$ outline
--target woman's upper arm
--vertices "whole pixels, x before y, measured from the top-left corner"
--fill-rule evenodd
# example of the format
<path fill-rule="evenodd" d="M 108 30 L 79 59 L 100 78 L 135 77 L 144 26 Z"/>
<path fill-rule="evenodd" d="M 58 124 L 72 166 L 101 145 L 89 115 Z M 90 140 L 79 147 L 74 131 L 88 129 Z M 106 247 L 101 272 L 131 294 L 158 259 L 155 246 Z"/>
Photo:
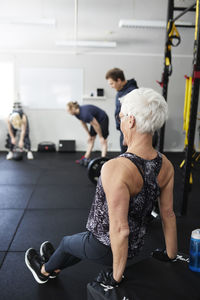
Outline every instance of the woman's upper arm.
<path fill-rule="evenodd" d="M 101 175 L 102 182 L 108 205 L 109 216 L 111 225 L 113 224 L 120 224 L 126 226 L 127 222 L 128 213 L 130 196 L 129 190 L 124 180 L 123 181 L 123 177 L 120 173 L 120 168 L 119 164 L 115 161 L 110 160 L 110 161 L 106 163 L 103 167 Z"/>
<path fill-rule="evenodd" d="M 168 213 L 171 211 L 173 211 L 173 197 L 174 179 L 174 170 L 172 165 L 171 164 L 168 171 L 168 175 L 165 181 L 163 186 L 161 187 L 160 202 L 160 213 L 163 214 Z"/>

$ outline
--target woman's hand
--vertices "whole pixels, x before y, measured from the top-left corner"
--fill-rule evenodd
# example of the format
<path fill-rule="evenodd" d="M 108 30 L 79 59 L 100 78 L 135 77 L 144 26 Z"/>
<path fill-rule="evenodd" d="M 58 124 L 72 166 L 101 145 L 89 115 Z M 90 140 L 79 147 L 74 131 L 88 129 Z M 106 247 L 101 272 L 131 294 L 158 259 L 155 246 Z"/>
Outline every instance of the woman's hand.
<path fill-rule="evenodd" d="M 16 140 L 15 137 L 11 137 L 11 142 L 14 146 L 16 144 Z"/>
<path fill-rule="evenodd" d="M 20 140 L 18 145 L 19 147 L 19 148 L 23 149 L 24 145 L 24 144 L 23 140 Z"/>
<path fill-rule="evenodd" d="M 119 285 L 124 277 L 123 275 L 121 279 L 119 282 L 114 279 L 113 276 L 113 271 L 111 270 L 106 270 L 108 271 L 102 270 L 97 277 L 96 280 L 98 282 L 105 285 L 112 286 L 114 287 Z"/>

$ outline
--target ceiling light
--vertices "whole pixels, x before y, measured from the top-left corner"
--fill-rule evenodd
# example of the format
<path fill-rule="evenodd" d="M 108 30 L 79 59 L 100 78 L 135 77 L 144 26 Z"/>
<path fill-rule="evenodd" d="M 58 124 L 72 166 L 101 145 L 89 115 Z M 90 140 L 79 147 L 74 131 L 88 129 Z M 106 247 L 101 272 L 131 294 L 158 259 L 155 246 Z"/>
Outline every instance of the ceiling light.
<path fill-rule="evenodd" d="M 119 22 L 118 26 L 121 28 L 166 28 L 166 23 L 165 21 L 151 20 L 137 20 L 125 19 L 121 19 Z M 178 21 L 174 23 L 176 24 L 174 25 L 190 26 L 194 25 L 190 22 L 184 22 Z"/>
<path fill-rule="evenodd" d="M 160 28 L 165 28 L 166 26 L 166 22 L 162 21 L 146 20 L 135 20 L 125 19 L 121 19 L 119 22 L 119 27 L 122 28 L 143 27 Z"/>
<path fill-rule="evenodd" d="M 116 42 L 100 41 L 90 41 L 72 40 L 59 40 L 61 41 L 56 41 L 56 46 L 69 46 L 82 47 L 86 47 L 103 48 L 112 48 L 117 46 Z"/>

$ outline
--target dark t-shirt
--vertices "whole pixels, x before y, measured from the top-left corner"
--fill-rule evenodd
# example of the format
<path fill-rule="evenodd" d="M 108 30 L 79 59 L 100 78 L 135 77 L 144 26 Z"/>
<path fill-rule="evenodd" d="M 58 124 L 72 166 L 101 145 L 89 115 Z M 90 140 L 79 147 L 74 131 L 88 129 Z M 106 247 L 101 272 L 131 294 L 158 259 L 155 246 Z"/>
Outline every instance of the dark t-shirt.
<path fill-rule="evenodd" d="M 86 123 L 90 123 L 93 119 L 94 118 L 100 123 L 107 118 L 107 114 L 103 110 L 96 106 L 92 105 L 84 105 L 80 106 L 80 113 L 77 115 L 75 115 L 78 119 Z"/>
<path fill-rule="evenodd" d="M 120 124 L 119 115 L 121 108 L 121 104 L 119 100 L 119 99 L 123 97 L 130 92 L 135 89 L 138 88 L 137 83 L 134 78 L 129 80 L 127 80 L 127 82 L 120 91 L 117 92 L 115 102 L 115 113 L 116 129 L 119 130 L 120 130 Z"/>

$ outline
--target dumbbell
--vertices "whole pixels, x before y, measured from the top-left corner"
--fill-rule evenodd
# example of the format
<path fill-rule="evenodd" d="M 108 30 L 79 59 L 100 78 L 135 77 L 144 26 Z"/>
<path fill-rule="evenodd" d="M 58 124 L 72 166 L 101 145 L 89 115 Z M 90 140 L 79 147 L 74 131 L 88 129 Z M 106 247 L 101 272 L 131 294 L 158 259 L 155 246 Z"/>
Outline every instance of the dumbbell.
<path fill-rule="evenodd" d="M 99 157 L 95 158 L 89 162 L 87 169 L 88 177 L 91 181 L 92 183 L 97 184 L 98 179 L 100 175 L 101 169 L 104 163 L 109 160 L 107 157 Z"/>

